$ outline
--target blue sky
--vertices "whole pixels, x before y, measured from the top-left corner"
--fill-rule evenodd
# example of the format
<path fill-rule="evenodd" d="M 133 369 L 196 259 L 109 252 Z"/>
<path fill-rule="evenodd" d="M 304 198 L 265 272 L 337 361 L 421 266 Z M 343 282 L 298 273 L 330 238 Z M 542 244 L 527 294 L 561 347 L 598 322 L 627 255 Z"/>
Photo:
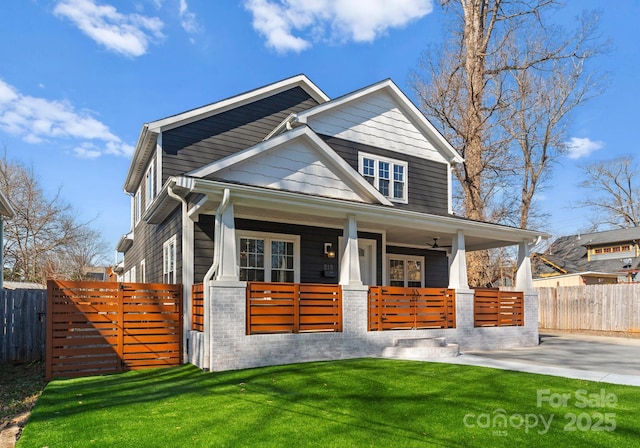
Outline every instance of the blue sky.
<path fill-rule="evenodd" d="M 437 2 L 426 0 L 312 0 L 296 2 L 291 0 L 3 0 L 0 11 L 0 145 L 6 147 L 8 157 L 30 165 L 47 193 L 53 195 L 61 187 L 61 196 L 77 210 L 80 219 L 91 220 L 111 248 L 130 227 L 130 200 L 122 190 L 130 159 L 142 124 L 191 109 L 304 72 L 331 98 L 391 77 L 410 98 L 414 98 L 407 81 L 425 47 L 442 39 L 442 12 Z M 574 115 L 569 133 L 577 148 L 555 168 L 551 187 L 542 193 L 542 206 L 553 216 L 548 231 L 555 235 L 573 234 L 581 228 L 586 211 L 571 209 L 584 193 L 576 185 L 581 180 L 576 165 L 636 152 L 640 71 L 640 0 L 574 1 L 557 18 L 568 27 L 581 9 L 602 9 L 601 32 L 612 40 L 612 52 L 597 59 L 598 66 L 612 74 L 607 91 L 580 108 Z"/>

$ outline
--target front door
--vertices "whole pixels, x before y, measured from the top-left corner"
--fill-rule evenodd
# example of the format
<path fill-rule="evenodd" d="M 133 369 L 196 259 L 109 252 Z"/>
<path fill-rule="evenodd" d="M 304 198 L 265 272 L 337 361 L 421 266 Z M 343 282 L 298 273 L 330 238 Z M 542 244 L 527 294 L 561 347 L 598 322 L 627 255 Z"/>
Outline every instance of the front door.
<path fill-rule="evenodd" d="M 358 242 L 359 262 L 361 278 L 363 285 L 373 286 L 377 285 L 376 266 L 377 240 L 359 238 Z M 340 235 L 339 240 L 339 247 L 342 247 L 343 243 L 343 239 Z"/>

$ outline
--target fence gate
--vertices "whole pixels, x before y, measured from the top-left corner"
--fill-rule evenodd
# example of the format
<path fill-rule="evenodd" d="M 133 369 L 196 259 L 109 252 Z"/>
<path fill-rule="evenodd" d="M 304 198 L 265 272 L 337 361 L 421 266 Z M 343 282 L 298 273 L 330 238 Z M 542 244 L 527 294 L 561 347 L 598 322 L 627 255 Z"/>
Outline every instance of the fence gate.
<path fill-rule="evenodd" d="M 87 376 L 153 367 L 177 365 L 181 363 L 182 355 L 182 285 L 99 282 L 71 282 L 49 280 L 48 287 L 46 350 L 46 378 Z"/>

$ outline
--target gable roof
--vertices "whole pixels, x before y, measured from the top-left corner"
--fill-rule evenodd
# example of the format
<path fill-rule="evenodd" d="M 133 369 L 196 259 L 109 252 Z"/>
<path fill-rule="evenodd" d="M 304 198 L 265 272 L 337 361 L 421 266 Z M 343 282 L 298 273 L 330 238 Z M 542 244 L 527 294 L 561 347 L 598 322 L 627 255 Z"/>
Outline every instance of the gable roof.
<path fill-rule="evenodd" d="M 301 88 L 320 104 L 329 101 L 329 97 L 304 75 L 300 74 L 226 99 L 148 123 L 144 124 L 140 133 L 124 185 L 124 190 L 132 194 L 143 174 L 147 161 L 155 149 L 158 136 L 161 132 L 203 119 L 277 94 L 296 87 Z"/>
<path fill-rule="evenodd" d="M 186 174 L 188 176 L 199 178 L 212 178 L 248 185 L 273 188 L 321 196 L 394 206 L 391 202 L 368 182 L 307 126 L 302 126 L 263 142 Z"/>
<path fill-rule="evenodd" d="M 448 163 L 460 163 L 464 160 L 450 144 L 413 103 L 397 86 L 392 80 L 387 79 L 318 105 L 296 115 L 296 120 L 301 123 L 308 124 L 310 120 L 322 114 L 330 113 L 369 97 L 386 93 L 412 125 L 435 146 L 435 148 Z"/>
<path fill-rule="evenodd" d="M 589 247 L 626 242 L 640 242 L 640 228 L 632 228 L 559 237 L 552 243 L 544 254 L 538 254 L 534 257 L 537 261 L 535 268 L 538 275 L 557 273 L 567 274 L 591 271 L 613 273 L 618 273 L 640 268 L 640 257 L 631 257 L 627 255 L 617 258 L 596 260 L 588 259 L 587 252 Z"/>

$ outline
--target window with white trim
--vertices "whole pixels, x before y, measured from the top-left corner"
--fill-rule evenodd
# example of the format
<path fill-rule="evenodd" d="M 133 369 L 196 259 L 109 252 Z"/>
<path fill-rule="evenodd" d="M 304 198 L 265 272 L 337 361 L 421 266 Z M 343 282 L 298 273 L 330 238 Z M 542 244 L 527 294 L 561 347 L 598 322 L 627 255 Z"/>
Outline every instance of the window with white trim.
<path fill-rule="evenodd" d="M 140 274 L 140 279 L 139 279 L 141 283 L 146 283 L 146 261 L 144 258 L 140 263 L 140 271 L 139 276 Z"/>
<path fill-rule="evenodd" d="M 134 223 L 136 224 L 140 221 L 142 209 L 141 198 L 141 193 L 140 188 L 138 188 L 135 194 L 134 199 Z"/>
<path fill-rule="evenodd" d="M 163 244 L 163 282 L 168 284 L 172 284 L 176 283 L 176 245 L 177 239 L 175 235 L 168 240 Z"/>
<path fill-rule="evenodd" d="M 240 281 L 293 282 L 299 282 L 300 273 L 299 236 L 278 234 L 266 234 L 255 232 L 238 232 L 239 261 Z"/>
<path fill-rule="evenodd" d="M 149 207 L 155 197 L 155 190 L 154 169 L 153 171 L 154 164 L 152 163 L 149 167 L 145 175 L 145 185 L 146 189 L 145 200 L 145 208 Z"/>
<path fill-rule="evenodd" d="M 424 258 L 404 255 L 388 255 L 388 264 L 389 286 L 411 287 L 418 288 L 424 286 Z"/>
<path fill-rule="evenodd" d="M 378 156 L 366 153 L 359 153 L 359 170 L 363 177 L 383 195 L 393 201 L 407 203 L 407 186 L 408 166 L 407 162 L 397 160 Z"/>

